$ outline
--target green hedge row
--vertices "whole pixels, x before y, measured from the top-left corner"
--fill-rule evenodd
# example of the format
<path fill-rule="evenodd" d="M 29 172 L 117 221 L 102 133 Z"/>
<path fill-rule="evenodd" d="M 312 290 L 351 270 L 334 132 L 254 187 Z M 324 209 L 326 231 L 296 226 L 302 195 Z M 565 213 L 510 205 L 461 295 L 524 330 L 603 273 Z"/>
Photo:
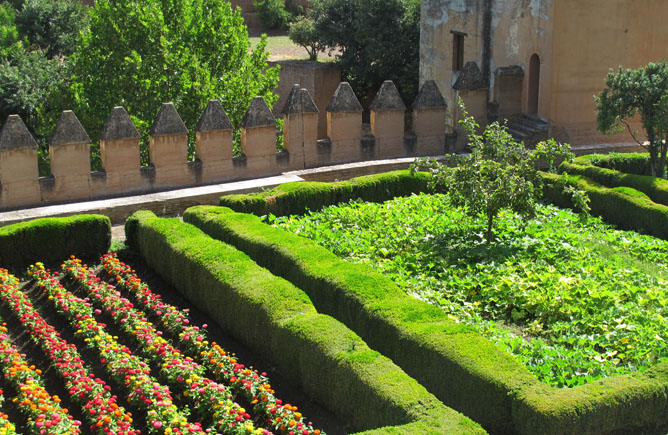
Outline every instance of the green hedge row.
<path fill-rule="evenodd" d="M 410 174 L 408 170 L 402 170 L 385 173 L 359 177 L 344 181 L 330 183 L 316 182 L 295 182 L 283 184 L 269 191 L 251 194 L 226 195 L 220 198 L 219 205 L 227 207 L 239 212 L 250 213 L 261 216 L 271 213 L 277 216 L 284 216 L 294 214 L 302 214 L 309 210 L 313 211 L 320 210 L 322 207 L 359 198 L 365 201 L 382 202 L 398 196 L 406 196 L 412 193 L 428 191 L 429 174 L 425 173 Z"/>
<path fill-rule="evenodd" d="M 562 207 L 574 207 L 570 197 L 563 192 L 565 186 L 569 184 L 586 192 L 590 199 L 591 213 L 616 226 L 621 229 L 634 230 L 668 240 L 668 206 L 653 202 L 646 194 L 630 187 L 622 186 L 611 188 L 606 187 L 584 176 L 565 174 L 561 175 L 542 173 L 544 183 L 543 192 L 545 198 Z"/>
<path fill-rule="evenodd" d="M 100 215 L 77 215 L 72 217 L 54 218 L 44 218 L 0 227 L 0 266 L 18 273 L 23 272 L 28 265 L 37 261 L 48 263 L 62 261 L 72 254 L 82 258 L 96 257 L 107 252 L 111 241 L 111 224 L 108 217 Z"/>
<path fill-rule="evenodd" d="M 571 175 L 581 175 L 607 187 L 629 187 L 644 193 L 653 201 L 664 205 L 668 205 L 668 180 L 647 175 L 640 175 L 624 172 L 617 170 L 604 168 L 590 164 L 582 164 L 587 161 L 583 159 L 578 159 L 572 163 L 564 162 L 560 165 L 559 170 L 562 173 L 567 173 Z"/>
<path fill-rule="evenodd" d="M 575 159 L 573 163 L 586 166 L 591 165 L 607 169 L 615 170 L 629 174 L 642 175 L 650 175 L 649 153 L 610 153 L 608 154 L 592 154 L 581 156 Z"/>
<path fill-rule="evenodd" d="M 646 372 L 604 379 L 573 389 L 556 389 L 541 383 L 510 355 L 466 326 L 453 322 L 438 308 L 406 295 L 389 279 L 368 267 L 343 261 L 314 242 L 265 224 L 259 218 L 220 207 L 195 207 L 185 211 L 184 220 L 198 226 L 212 236 L 231 244 L 244 251 L 260 265 L 289 280 L 307 293 L 318 310 L 339 319 L 357 333 L 371 346 L 390 358 L 446 404 L 464 413 L 494 434 L 575 434 L 632 433 L 668 424 L 668 363 L 658 365 Z"/>
<path fill-rule="evenodd" d="M 152 212 L 138 212 L 126 222 L 126 234 L 129 245 L 140 252 L 150 266 L 183 293 L 186 298 L 215 319 L 226 331 L 276 364 L 285 375 L 357 430 L 368 430 L 367 435 L 412 434 L 481 434 L 485 432 L 478 424 L 447 407 L 387 358 L 372 349 L 357 335 L 332 317 L 318 313 L 305 293 L 287 281 L 260 267 L 245 254 L 229 245 L 213 239 L 194 226 L 172 219 L 156 218 Z"/>

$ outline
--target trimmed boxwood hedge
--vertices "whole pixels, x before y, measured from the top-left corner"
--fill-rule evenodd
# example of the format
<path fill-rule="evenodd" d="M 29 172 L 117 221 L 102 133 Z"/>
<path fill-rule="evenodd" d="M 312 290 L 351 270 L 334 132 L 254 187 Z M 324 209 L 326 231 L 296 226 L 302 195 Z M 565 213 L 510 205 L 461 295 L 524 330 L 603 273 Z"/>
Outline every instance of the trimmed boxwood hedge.
<path fill-rule="evenodd" d="M 0 266 L 21 274 L 28 265 L 37 261 L 48 263 L 62 261 L 72 254 L 82 258 L 90 258 L 99 256 L 107 252 L 111 241 L 111 224 L 108 216 L 96 215 L 76 215 L 71 217 L 51 218 L 43 218 L 0 227 Z"/>
<path fill-rule="evenodd" d="M 573 163 L 586 166 L 591 165 L 602 168 L 614 170 L 629 174 L 642 175 L 650 175 L 649 153 L 613 153 L 605 154 L 592 154 L 581 156 L 576 158 Z"/>
<path fill-rule="evenodd" d="M 202 206 L 187 209 L 183 220 L 195 224 L 214 237 L 235 245 L 264 267 L 294 283 L 310 296 L 318 310 L 341 320 L 373 347 L 389 357 L 445 403 L 469 416 L 495 434 L 590 434 L 650 432 L 668 424 L 668 363 L 658 364 L 646 372 L 603 379 L 574 389 L 556 389 L 541 383 L 510 355 L 467 327 L 451 321 L 439 308 L 406 295 L 389 279 L 366 266 L 346 262 L 312 241 L 270 226 L 253 215 L 236 213 L 227 208 Z"/>
<path fill-rule="evenodd" d="M 412 193 L 429 191 L 428 182 L 430 177 L 429 173 L 417 173 L 412 176 L 407 169 L 379 174 L 359 177 L 344 181 L 328 183 L 318 182 L 298 182 L 286 183 L 268 191 L 251 194 L 242 194 L 222 196 L 219 201 L 219 205 L 228 207 L 236 211 L 261 215 L 273 214 L 277 216 L 284 216 L 294 214 L 302 214 L 309 210 L 316 211 L 325 206 L 360 198 L 365 201 L 381 202 L 399 196 L 406 196 Z"/>
<path fill-rule="evenodd" d="M 570 184 L 586 192 L 590 199 L 591 214 L 600 217 L 607 222 L 615 225 L 622 229 L 634 230 L 668 240 L 668 206 L 655 203 L 644 193 L 630 187 L 622 186 L 611 188 L 606 187 L 584 176 L 580 175 L 541 173 L 543 180 L 543 193 L 545 198 L 562 207 L 573 207 L 571 198 L 563 192 L 565 186 Z"/>
<path fill-rule="evenodd" d="M 307 393 L 350 423 L 357 430 L 368 430 L 367 435 L 402 434 L 481 434 L 485 431 L 476 423 L 444 405 L 386 357 L 369 348 L 363 340 L 340 322 L 326 315 L 318 313 L 305 293 L 287 281 L 260 267 L 245 254 L 229 245 L 213 239 L 197 228 L 176 219 L 157 218 L 152 212 L 137 212 L 126 223 L 126 234 L 129 245 L 138 250 L 149 265 L 174 286 L 190 301 L 211 316 L 229 333 L 276 364 L 287 377 L 304 388 Z"/>
<path fill-rule="evenodd" d="M 560 165 L 559 171 L 562 173 L 567 173 L 571 175 L 581 175 L 605 186 L 613 188 L 618 187 L 629 187 L 644 193 L 653 201 L 664 205 L 668 205 L 668 180 L 647 175 L 638 175 L 600 167 L 589 164 L 581 164 L 587 161 L 583 159 L 579 159 L 571 163 L 565 162 Z"/>

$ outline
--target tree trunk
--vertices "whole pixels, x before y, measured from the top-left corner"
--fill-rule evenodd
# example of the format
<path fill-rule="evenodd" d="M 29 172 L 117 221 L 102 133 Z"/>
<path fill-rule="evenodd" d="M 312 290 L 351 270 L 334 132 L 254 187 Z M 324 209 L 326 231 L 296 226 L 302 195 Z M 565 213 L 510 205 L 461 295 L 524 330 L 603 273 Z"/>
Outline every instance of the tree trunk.
<path fill-rule="evenodd" d="M 487 223 L 486 240 L 486 244 L 491 244 L 492 242 L 494 237 L 493 232 L 493 224 L 494 214 L 489 214 L 487 217 Z"/>

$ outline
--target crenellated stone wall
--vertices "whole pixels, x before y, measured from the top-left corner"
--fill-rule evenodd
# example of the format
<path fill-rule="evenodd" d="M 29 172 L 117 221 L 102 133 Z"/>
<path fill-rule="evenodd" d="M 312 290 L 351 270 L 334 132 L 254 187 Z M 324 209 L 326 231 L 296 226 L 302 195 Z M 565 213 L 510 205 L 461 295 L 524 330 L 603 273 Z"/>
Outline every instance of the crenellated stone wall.
<path fill-rule="evenodd" d="M 101 171 L 92 172 L 90 166 L 90 138 L 73 111 L 63 112 L 48 142 L 51 167 L 51 176 L 38 177 L 37 144 L 18 115 L 10 115 L 0 131 L 0 210 L 4 210 L 160 191 L 200 185 L 271 176 L 287 171 L 348 162 L 407 156 L 440 155 L 447 151 L 445 147 L 445 124 L 446 104 L 434 82 L 426 81 L 412 105 L 413 131 L 404 131 L 406 107 L 393 83 L 386 80 L 370 107 L 370 135 L 362 135 L 362 108 L 349 83 L 341 82 L 326 108 L 327 139 L 318 139 L 318 120 L 320 112 L 307 89 L 295 84 L 283 107 L 285 151 L 276 152 L 276 120 L 266 102 L 259 96 L 253 100 L 241 124 L 241 157 L 233 157 L 234 129 L 219 101 L 213 100 L 208 103 L 195 128 L 197 161 L 188 162 L 188 130 L 172 103 L 164 103 L 150 129 L 149 155 L 150 163 L 147 167 L 140 164 L 140 136 L 124 107 L 114 107 L 100 134 Z"/>

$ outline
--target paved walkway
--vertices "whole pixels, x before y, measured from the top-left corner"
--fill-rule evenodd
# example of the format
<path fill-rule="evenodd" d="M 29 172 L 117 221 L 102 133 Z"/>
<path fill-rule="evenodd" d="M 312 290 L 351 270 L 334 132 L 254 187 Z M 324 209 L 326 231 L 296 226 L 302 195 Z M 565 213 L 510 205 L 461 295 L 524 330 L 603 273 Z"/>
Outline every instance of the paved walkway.
<path fill-rule="evenodd" d="M 414 158 L 393 159 L 360 162 L 288 172 L 275 176 L 249 180 L 201 186 L 133 196 L 54 205 L 10 211 L 0 213 L 0 226 L 43 217 L 58 217 L 89 213 L 103 214 L 110 217 L 113 225 L 123 224 L 130 215 L 139 210 L 150 210 L 159 215 L 179 216 L 187 208 L 197 205 L 217 205 L 219 197 L 223 195 L 255 192 L 272 188 L 284 183 L 298 181 L 331 181 L 351 178 L 356 176 L 407 168 L 413 162 Z"/>

